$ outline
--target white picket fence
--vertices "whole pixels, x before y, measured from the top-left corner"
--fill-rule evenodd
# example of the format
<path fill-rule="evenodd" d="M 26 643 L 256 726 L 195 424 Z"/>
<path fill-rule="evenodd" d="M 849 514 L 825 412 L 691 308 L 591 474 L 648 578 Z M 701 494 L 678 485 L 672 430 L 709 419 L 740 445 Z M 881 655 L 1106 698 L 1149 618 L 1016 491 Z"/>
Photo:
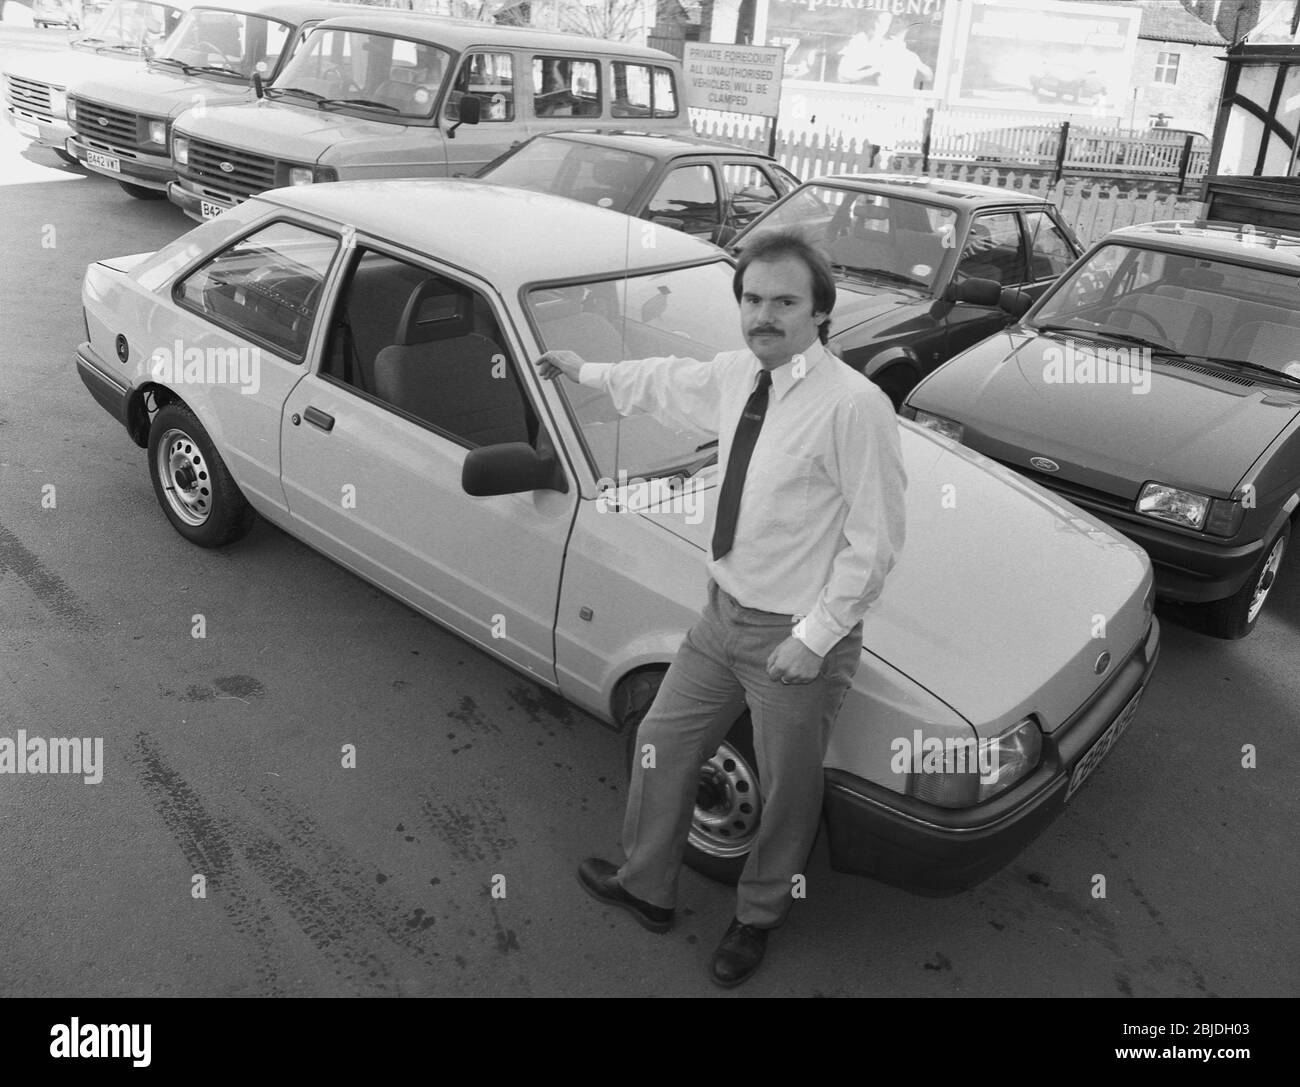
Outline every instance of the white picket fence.
<path fill-rule="evenodd" d="M 1055 204 L 1085 246 L 1117 227 L 1160 220 L 1197 218 L 1202 206 L 1194 183 L 1182 194 L 1176 194 L 1169 183 L 1145 179 L 1121 182 L 1070 175 L 1053 184 L 1049 172 L 1041 170 L 1016 170 L 964 163 L 931 162 L 929 175 L 949 180 L 964 181 L 1041 194 Z M 804 132 L 778 132 L 775 149 L 777 160 L 802 179 L 831 174 L 885 174 L 892 171 L 872 164 L 872 145 L 864 140 Z M 758 125 L 695 117 L 694 128 L 698 136 L 766 152 L 769 138 Z M 920 169 L 920 156 L 894 157 L 894 173 L 917 173 Z"/>

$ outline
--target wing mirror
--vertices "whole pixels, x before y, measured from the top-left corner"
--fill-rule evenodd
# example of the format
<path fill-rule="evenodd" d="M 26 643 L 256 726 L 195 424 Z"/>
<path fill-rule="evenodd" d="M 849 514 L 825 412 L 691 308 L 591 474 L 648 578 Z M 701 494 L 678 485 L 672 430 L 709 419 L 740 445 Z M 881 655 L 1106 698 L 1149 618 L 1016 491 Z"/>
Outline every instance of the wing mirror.
<path fill-rule="evenodd" d="M 1003 288 L 1000 293 L 999 306 L 1014 319 L 1018 320 L 1029 309 L 1033 302 L 1032 297 L 1025 291 L 1015 288 Z"/>
<path fill-rule="evenodd" d="M 952 282 L 945 289 L 942 297 L 945 302 L 964 303 L 988 307 L 999 306 L 1003 292 L 1001 285 L 993 279 L 972 277 Z"/>
<path fill-rule="evenodd" d="M 556 456 L 542 456 L 529 443 L 513 442 L 481 447 L 472 450 L 467 454 L 462 471 L 462 489 L 469 495 L 479 497 L 527 492 L 535 490 L 552 490 L 567 493 L 567 483 Z"/>
<path fill-rule="evenodd" d="M 477 96 L 464 94 L 458 102 L 458 120 L 448 129 L 448 138 L 454 138 L 456 130 L 461 124 L 469 124 L 474 125 L 480 123 L 481 115 L 481 101 Z"/>

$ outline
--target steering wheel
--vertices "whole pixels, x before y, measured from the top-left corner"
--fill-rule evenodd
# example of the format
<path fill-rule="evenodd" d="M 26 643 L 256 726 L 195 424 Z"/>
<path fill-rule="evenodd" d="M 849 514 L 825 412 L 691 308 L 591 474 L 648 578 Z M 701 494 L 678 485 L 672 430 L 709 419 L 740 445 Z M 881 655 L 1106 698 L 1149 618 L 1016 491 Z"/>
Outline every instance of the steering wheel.
<path fill-rule="evenodd" d="M 1142 318 L 1151 324 L 1157 331 L 1163 341 L 1167 344 L 1172 343 L 1172 339 L 1166 330 L 1156 318 L 1132 305 L 1121 302 L 1112 307 L 1107 315 L 1108 319 L 1121 312 L 1130 313 Z"/>
<path fill-rule="evenodd" d="M 197 51 L 207 53 L 215 53 L 226 59 L 230 59 L 230 54 L 210 41 L 202 41 L 195 47 Z"/>
<path fill-rule="evenodd" d="M 338 83 L 343 85 L 342 94 L 362 93 L 362 87 L 350 78 L 349 74 L 340 66 L 336 66 L 322 73 L 321 78 L 326 83 Z"/>

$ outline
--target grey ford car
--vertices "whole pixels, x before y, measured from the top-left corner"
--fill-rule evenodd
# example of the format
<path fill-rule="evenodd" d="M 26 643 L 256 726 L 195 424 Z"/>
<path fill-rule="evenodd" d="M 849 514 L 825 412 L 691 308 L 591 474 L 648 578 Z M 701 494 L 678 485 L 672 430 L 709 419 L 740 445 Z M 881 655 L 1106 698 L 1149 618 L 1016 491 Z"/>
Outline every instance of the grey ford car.
<path fill-rule="evenodd" d="M 1300 237 L 1222 223 L 1162 222 L 1120 229 L 1107 235 L 1017 323 L 949 361 L 914 388 L 902 414 L 1008 466 L 1101 518 L 1146 548 L 1155 566 L 1157 596 L 1203 606 L 1206 632 L 1222 638 L 1241 638 L 1252 631 L 1277 578 L 1300 508 Z"/>

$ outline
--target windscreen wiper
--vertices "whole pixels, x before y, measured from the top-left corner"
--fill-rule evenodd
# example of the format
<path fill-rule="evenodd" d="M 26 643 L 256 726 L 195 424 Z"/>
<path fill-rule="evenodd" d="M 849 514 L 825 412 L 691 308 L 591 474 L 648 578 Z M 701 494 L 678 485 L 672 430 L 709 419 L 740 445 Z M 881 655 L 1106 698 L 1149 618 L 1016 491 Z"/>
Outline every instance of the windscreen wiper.
<path fill-rule="evenodd" d="M 872 277 L 890 282 L 897 283 L 922 289 L 927 289 L 929 284 L 901 273 L 885 270 L 865 268 L 841 264 L 833 264 L 833 268 L 845 274 L 863 277 Z"/>
<path fill-rule="evenodd" d="M 301 88 L 272 86 L 265 88 L 265 96 L 271 98 L 286 94 L 293 94 L 308 98 L 318 103 L 325 101 L 325 95 Z"/>
<path fill-rule="evenodd" d="M 1300 378 L 1286 372 L 1277 370 L 1271 367 L 1247 360 L 1208 355 L 1187 355 L 1180 356 L 1195 361 L 1245 368 L 1251 371 L 1260 373 L 1270 378 L 1289 382 L 1300 386 Z"/>
<path fill-rule="evenodd" d="M 395 113 L 401 112 L 398 108 L 388 103 L 362 99 L 349 99 L 329 98 L 320 100 L 320 107 L 349 105 L 380 109 Z"/>

